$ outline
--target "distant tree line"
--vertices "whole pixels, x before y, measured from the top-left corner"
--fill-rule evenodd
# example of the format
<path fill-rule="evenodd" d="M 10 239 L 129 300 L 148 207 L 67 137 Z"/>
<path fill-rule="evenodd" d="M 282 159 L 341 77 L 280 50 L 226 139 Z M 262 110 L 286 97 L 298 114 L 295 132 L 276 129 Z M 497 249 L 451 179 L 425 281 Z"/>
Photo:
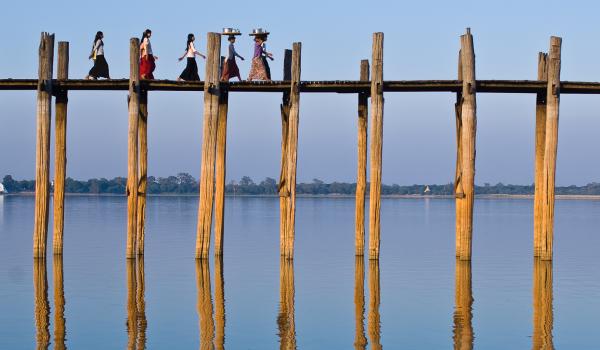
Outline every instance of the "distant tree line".
<path fill-rule="evenodd" d="M 149 194 L 197 194 L 199 190 L 199 185 L 195 178 L 186 173 L 180 173 L 176 176 L 162 177 L 147 177 L 147 190 Z M 65 184 L 65 191 L 69 193 L 90 194 L 124 194 L 126 190 L 126 177 L 117 177 L 109 180 L 104 178 L 81 181 L 67 178 Z M 225 188 L 227 194 L 238 195 L 278 195 L 278 184 L 274 178 L 267 177 L 259 183 L 255 183 L 250 177 L 244 176 L 238 181 L 230 181 Z M 338 182 L 326 183 L 318 179 L 314 179 L 309 183 L 298 183 L 296 187 L 297 194 L 318 195 L 354 195 L 356 190 L 356 183 L 350 183 Z M 381 193 L 385 195 L 423 195 L 427 186 L 431 195 L 453 195 L 453 183 L 442 185 L 419 185 L 401 186 L 397 184 L 389 185 L 382 184 Z M 534 191 L 534 185 L 505 185 L 501 183 L 493 185 L 486 183 L 484 185 L 475 187 L 476 194 L 532 195 Z M 556 188 L 556 194 L 575 195 L 600 195 L 600 183 L 593 182 L 584 186 L 569 186 Z M 9 193 L 31 192 L 35 191 L 35 180 L 14 180 L 11 175 L 7 175 L 1 180 Z"/>

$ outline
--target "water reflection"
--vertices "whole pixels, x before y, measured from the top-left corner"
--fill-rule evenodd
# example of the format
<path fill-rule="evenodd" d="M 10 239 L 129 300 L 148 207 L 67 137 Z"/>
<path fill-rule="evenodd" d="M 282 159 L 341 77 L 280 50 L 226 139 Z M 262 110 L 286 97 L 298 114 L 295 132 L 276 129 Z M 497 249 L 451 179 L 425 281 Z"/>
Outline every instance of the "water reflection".
<path fill-rule="evenodd" d="M 65 343 L 66 335 L 66 320 L 64 315 L 65 309 L 64 281 L 63 268 L 63 259 L 62 255 L 54 255 L 53 266 L 54 294 L 54 306 L 55 310 L 54 319 L 54 349 L 58 350 L 62 350 L 66 349 Z"/>
<path fill-rule="evenodd" d="M 280 260 L 280 304 L 277 322 L 279 331 L 280 343 L 280 349 L 285 350 L 296 349 L 295 315 L 294 303 L 295 299 L 294 271 L 293 260 L 282 258 Z"/>
<path fill-rule="evenodd" d="M 535 350 L 545 350 L 554 349 L 552 333 L 553 325 L 553 277 L 552 262 L 534 258 L 533 279 L 533 344 L 532 348 Z"/>
<path fill-rule="evenodd" d="M 49 316 L 50 310 L 48 296 L 48 284 L 47 277 L 46 260 L 42 258 L 35 258 L 33 264 L 34 292 L 34 310 L 36 329 L 36 349 L 48 349 L 50 343 L 49 320 Z"/>
<path fill-rule="evenodd" d="M 455 300 L 454 323 L 453 335 L 454 343 L 454 349 L 468 350 L 473 349 L 473 345 L 474 337 L 472 323 L 472 307 L 473 303 L 471 275 L 471 262 L 463 260 L 456 259 L 455 284 Z"/>
<path fill-rule="evenodd" d="M 225 338 L 225 306 L 224 283 L 223 263 L 222 256 L 215 258 L 215 307 L 216 329 L 215 346 L 217 350 L 224 350 Z"/>
<path fill-rule="evenodd" d="M 366 349 L 367 339 L 365 335 L 364 322 L 365 303 L 364 298 L 364 257 L 360 256 L 357 256 L 355 262 L 355 286 L 354 291 L 355 313 L 355 337 L 354 346 L 356 350 L 362 350 Z"/>
<path fill-rule="evenodd" d="M 128 349 L 144 350 L 146 346 L 146 336 L 147 322 L 145 312 L 145 283 L 144 260 L 142 256 L 137 259 L 127 259 L 126 263 L 127 285 L 127 321 L 126 323 L 128 335 Z"/>
<path fill-rule="evenodd" d="M 378 350 L 383 348 L 380 342 L 380 314 L 379 310 L 380 302 L 380 279 L 379 260 L 371 259 L 369 262 L 369 302 L 368 325 L 368 334 L 372 345 L 370 349 Z"/>

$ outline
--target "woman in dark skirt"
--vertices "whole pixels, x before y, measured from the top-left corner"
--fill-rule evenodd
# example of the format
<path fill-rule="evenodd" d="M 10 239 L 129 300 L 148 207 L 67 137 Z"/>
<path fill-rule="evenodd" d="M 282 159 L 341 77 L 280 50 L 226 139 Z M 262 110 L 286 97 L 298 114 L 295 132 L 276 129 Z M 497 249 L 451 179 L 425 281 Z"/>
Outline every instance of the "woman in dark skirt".
<path fill-rule="evenodd" d="M 182 57 L 178 58 L 180 62 L 183 58 L 187 57 L 187 62 L 186 67 L 180 75 L 177 80 L 180 81 L 199 81 L 198 68 L 195 58 L 196 54 L 206 59 L 206 56 L 202 54 L 195 49 L 194 42 L 195 39 L 194 34 L 190 33 L 187 40 L 186 49 Z"/>
<path fill-rule="evenodd" d="M 90 69 L 89 73 L 86 77 L 86 79 L 94 80 L 98 78 L 103 78 L 110 79 L 109 70 L 108 64 L 104 57 L 103 40 L 103 33 L 100 31 L 98 31 L 95 37 L 91 53 L 89 58 L 94 60 L 94 66 Z"/>

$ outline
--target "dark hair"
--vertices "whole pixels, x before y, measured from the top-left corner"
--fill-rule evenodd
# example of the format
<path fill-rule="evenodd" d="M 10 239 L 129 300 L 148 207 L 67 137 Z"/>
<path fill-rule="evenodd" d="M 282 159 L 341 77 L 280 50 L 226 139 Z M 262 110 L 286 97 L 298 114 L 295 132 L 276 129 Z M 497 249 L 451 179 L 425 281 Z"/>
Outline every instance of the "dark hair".
<path fill-rule="evenodd" d="M 189 33 L 187 38 L 186 51 L 189 49 L 190 45 L 191 41 L 192 42 L 194 38 L 194 34 L 193 33 Z"/>
<path fill-rule="evenodd" d="M 98 31 L 95 36 L 94 43 L 95 45 L 95 42 L 101 39 L 102 39 L 103 33 L 102 31 Z"/>
<path fill-rule="evenodd" d="M 235 40 L 236 39 L 234 35 L 229 35 L 228 37 L 228 41 L 231 41 L 232 39 Z"/>
<path fill-rule="evenodd" d="M 140 43 L 143 42 L 144 39 L 147 38 L 148 34 L 150 34 L 153 32 L 149 29 L 146 29 L 143 33 L 141 39 L 140 38 Z"/>

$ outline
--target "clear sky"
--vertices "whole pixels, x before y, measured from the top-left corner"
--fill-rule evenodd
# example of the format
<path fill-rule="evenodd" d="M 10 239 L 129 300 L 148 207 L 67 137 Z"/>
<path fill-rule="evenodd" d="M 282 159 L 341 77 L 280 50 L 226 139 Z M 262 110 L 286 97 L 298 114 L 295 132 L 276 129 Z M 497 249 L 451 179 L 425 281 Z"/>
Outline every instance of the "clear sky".
<path fill-rule="evenodd" d="M 218 31 L 223 27 L 238 27 L 245 33 L 257 26 L 270 30 L 268 45 L 276 59 L 271 64 L 274 79 L 281 79 L 283 51 L 295 41 L 302 42 L 302 80 L 358 79 L 360 59 L 370 58 L 372 32 L 384 31 L 384 79 L 455 79 L 459 38 L 467 26 L 472 28 L 476 54 L 476 72 L 478 79 L 536 79 L 537 51 L 547 51 L 551 34 L 563 37 L 562 80 L 600 81 L 599 3 L 592 1 L 374 1 L 238 1 L 216 2 L 194 1 L 84 1 L 60 0 L 7 2 L 3 5 L 0 23 L 0 78 L 33 78 L 37 76 L 37 50 L 41 30 L 56 33 L 56 41 L 70 41 L 70 77 L 84 78 L 92 63 L 87 59 L 96 30 L 104 31 L 105 53 L 113 78 L 128 77 L 128 39 L 151 27 L 154 54 L 158 56 L 156 79 L 176 79 L 186 63 L 176 61 L 184 50 L 187 33 L 196 33 L 196 47 L 204 53 L 207 31 Z M 453 181 L 455 161 L 455 125 L 453 107 L 455 96 L 449 93 L 385 93 L 383 156 L 383 183 L 447 183 Z M 478 94 L 476 182 L 529 184 L 533 182 L 535 95 Z M 67 175 L 79 179 L 126 175 L 127 119 L 126 92 L 70 92 L 69 97 Z M 298 180 L 356 181 L 356 95 L 302 94 L 300 108 Z M 280 93 L 231 93 L 229 107 L 227 165 L 227 181 L 248 175 L 258 181 L 267 176 L 278 178 L 281 131 L 279 109 Z M 197 92 L 151 92 L 149 98 L 149 175 L 162 176 L 185 172 L 199 177 L 202 127 L 202 94 Z M 582 184 L 600 180 L 600 163 L 597 159 L 600 146 L 600 96 L 565 96 L 561 99 L 557 185 Z M 34 178 L 35 158 L 35 92 L 0 91 L 0 176 L 11 174 L 17 178 Z M 237 42 L 237 51 L 248 59 L 238 63 L 243 76 L 247 77 L 253 42 L 244 34 Z M 204 61 L 198 58 L 200 76 L 204 77 Z"/>

